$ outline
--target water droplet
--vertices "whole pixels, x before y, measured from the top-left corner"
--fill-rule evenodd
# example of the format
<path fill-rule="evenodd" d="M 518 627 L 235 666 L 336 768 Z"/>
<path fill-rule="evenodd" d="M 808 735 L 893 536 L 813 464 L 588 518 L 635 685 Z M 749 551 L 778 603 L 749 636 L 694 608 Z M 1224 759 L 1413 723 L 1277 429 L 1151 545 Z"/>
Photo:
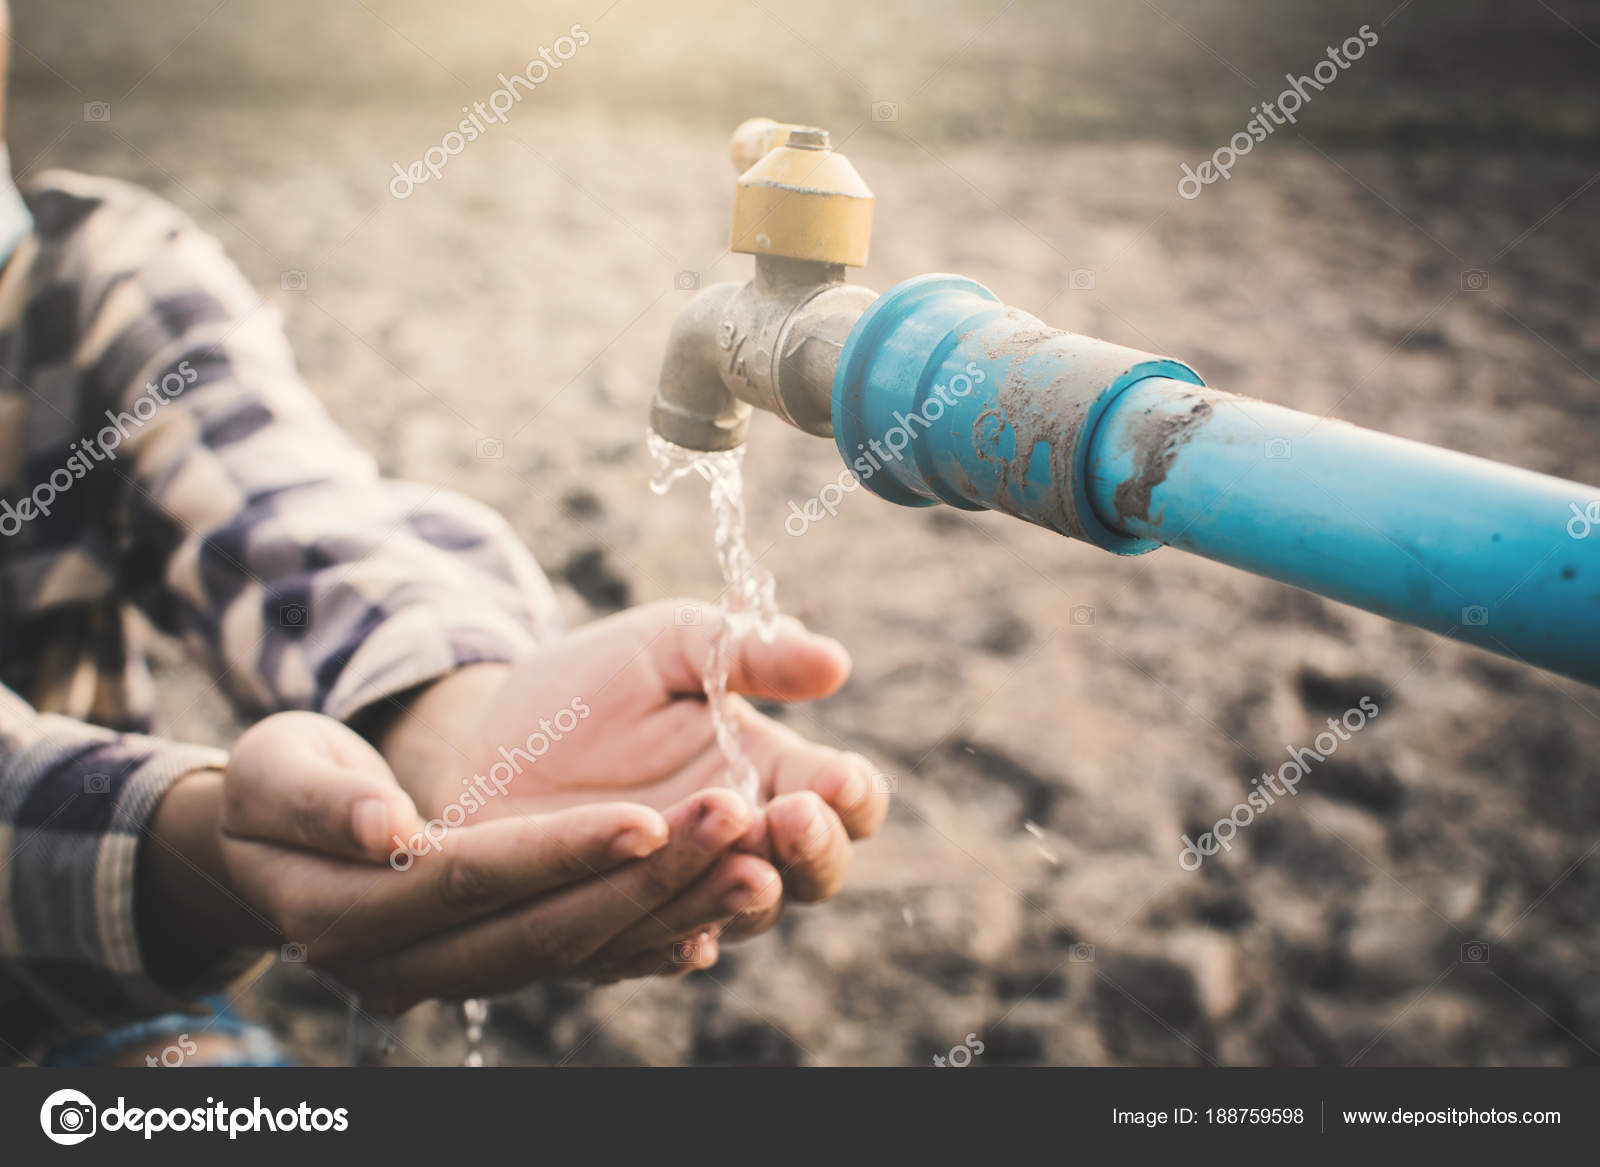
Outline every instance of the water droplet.
<path fill-rule="evenodd" d="M 466 1050 L 461 1064 L 466 1067 L 481 1067 L 484 1063 L 481 1045 L 489 1015 L 489 1006 L 487 1001 L 482 999 L 468 999 L 461 1002 L 459 1011 L 463 1026 Z"/>

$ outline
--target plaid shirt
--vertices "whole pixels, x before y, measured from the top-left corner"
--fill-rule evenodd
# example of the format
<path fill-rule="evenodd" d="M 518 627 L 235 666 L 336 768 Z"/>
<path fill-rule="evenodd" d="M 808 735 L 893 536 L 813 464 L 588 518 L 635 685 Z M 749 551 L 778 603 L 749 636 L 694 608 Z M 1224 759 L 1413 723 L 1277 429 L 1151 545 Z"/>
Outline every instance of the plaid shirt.
<path fill-rule="evenodd" d="M 221 752 L 146 737 L 154 701 L 136 619 L 183 639 L 248 718 L 284 709 L 312 709 L 346 721 L 386 699 L 471 662 L 509 660 L 557 630 L 557 608 L 545 578 L 501 518 L 486 507 L 441 490 L 380 478 L 373 462 L 334 425 L 298 376 L 276 314 L 255 296 L 215 242 L 164 201 L 119 182 L 60 172 L 44 175 L 27 194 L 34 224 L 0 273 L 0 872 L 0 1059 L 15 1058 L 42 1033 L 90 1028 L 168 1008 L 238 974 L 239 966 L 190 970 L 183 984 L 156 983 L 134 930 L 134 872 L 143 829 L 163 790 L 180 775 L 224 762 Z"/>

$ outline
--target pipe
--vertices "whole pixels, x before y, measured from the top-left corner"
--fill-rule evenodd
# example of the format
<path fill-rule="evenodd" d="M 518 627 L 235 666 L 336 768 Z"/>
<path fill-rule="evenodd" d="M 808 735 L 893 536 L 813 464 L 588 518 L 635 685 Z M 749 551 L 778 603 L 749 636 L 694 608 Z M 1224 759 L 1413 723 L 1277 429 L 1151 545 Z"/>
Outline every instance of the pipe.
<path fill-rule="evenodd" d="M 896 503 L 999 510 L 1125 555 L 1168 544 L 1595 684 L 1600 684 L 1600 526 L 1587 539 L 1573 535 L 1569 522 L 1600 510 L 1599 490 L 1219 392 L 1180 362 L 1046 327 L 968 279 L 935 274 L 906 281 L 878 298 L 859 318 L 838 358 L 831 407 L 835 443 L 846 464 L 870 490 Z"/>
<path fill-rule="evenodd" d="M 1600 531 L 1579 539 L 1567 527 L 1600 490 L 1261 402 L 1160 378 L 1148 378 L 1128 387 L 1107 410 L 1091 440 L 1087 465 L 1091 503 L 1102 520 L 1131 536 L 1166 544 L 1595 684 L 1600 683 Z"/>

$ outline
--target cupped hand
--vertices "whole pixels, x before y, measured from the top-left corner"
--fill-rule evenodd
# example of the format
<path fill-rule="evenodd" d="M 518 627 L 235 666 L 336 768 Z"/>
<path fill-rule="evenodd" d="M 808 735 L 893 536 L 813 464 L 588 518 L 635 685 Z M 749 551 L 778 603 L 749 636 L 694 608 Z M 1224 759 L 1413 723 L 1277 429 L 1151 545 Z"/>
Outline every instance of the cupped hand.
<path fill-rule="evenodd" d="M 384 752 L 426 816 L 442 815 L 472 790 L 480 791 L 475 817 L 557 812 L 619 799 L 663 810 L 695 794 L 728 785 L 729 766 L 717 743 L 703 676 L 721 615 L 708 605 L 679 600 L 641 606 L 583 627 L 515 666 L 485 665 L 464 670 L 426 690 L 380 741 Z M 792 900 L 815 901 L 831 897 L 843 882 L 852 841 L 875 834 L 887 811 L 887 786 L 864 757 L 813 742 L 753 708 L 745 698 L 797 702 L 831 695 L 848 677 L 849 659 L 842 646 L 784 617 L 770 642 L 750 633 L 739 641 L 729 675 L 730 710 L 759 778 L 761 809 L 737 848 L 768 863 Z M 731 930 L 735 935 L 758 931 L 776 919 L 777 903 L 769 914 L 753 913 Z"/>
<path fill-rule="evenodd" d="M 345 726 L 316 714 L 290 713 L 270 717 L 245 732 L 231 752 L 225 775 L 197 775 L 193 781 L 216 783 L 220 865 L 230 898 L 251 917 L 257 943 L 283 943 L 288 956 L 328 971 L 382 1012 L 397 1013 L 427 997 L 459 998 L 505 992 L 545 978 L 609 981 L 630 976 L 677 974 L 708 966 L 718 958 L 716 935 L 743 913 L 766 913 L 778 898 L 761 859 L 731 849 L 751 831 L 756 815 L 730 790 L 702 790 L 661 809 L 619 799 L 477 820 L 450 829 L 414 852 L 394 852 L 392 837 L 410 837 L 424 825 L 382 756 Z M 205 787 L 179 782 L 180 806 L 205 796 Z"/>

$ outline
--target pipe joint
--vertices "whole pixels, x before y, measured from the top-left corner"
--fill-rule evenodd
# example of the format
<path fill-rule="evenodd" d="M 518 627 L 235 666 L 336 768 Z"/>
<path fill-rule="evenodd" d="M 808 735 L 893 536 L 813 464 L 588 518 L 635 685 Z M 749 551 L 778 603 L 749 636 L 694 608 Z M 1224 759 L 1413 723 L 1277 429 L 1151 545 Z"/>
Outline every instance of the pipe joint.
<path fill-rule="evenodd" d="M 1131 554 L 1152 550 L 1157 543 L 1109 527 L 1095 512 L 1087 489 L 1089 440 L 1106 409 L 1126 388 L 1150 376 L 1201 384 L 1198 374 L 1180 362 L 1048 327 L 1033 316 L 1003 306 L 992 292 L 971 280 L 951 275 L 926 275 L 890 288 L 861 318 L 845 346 L 836 372 L 832 409 L 835 443 L 845 462 L 869 490 L 901 505 L 928 506 L 941 501 L 967 510 L 995 509 L 1118 553 Z"/>

